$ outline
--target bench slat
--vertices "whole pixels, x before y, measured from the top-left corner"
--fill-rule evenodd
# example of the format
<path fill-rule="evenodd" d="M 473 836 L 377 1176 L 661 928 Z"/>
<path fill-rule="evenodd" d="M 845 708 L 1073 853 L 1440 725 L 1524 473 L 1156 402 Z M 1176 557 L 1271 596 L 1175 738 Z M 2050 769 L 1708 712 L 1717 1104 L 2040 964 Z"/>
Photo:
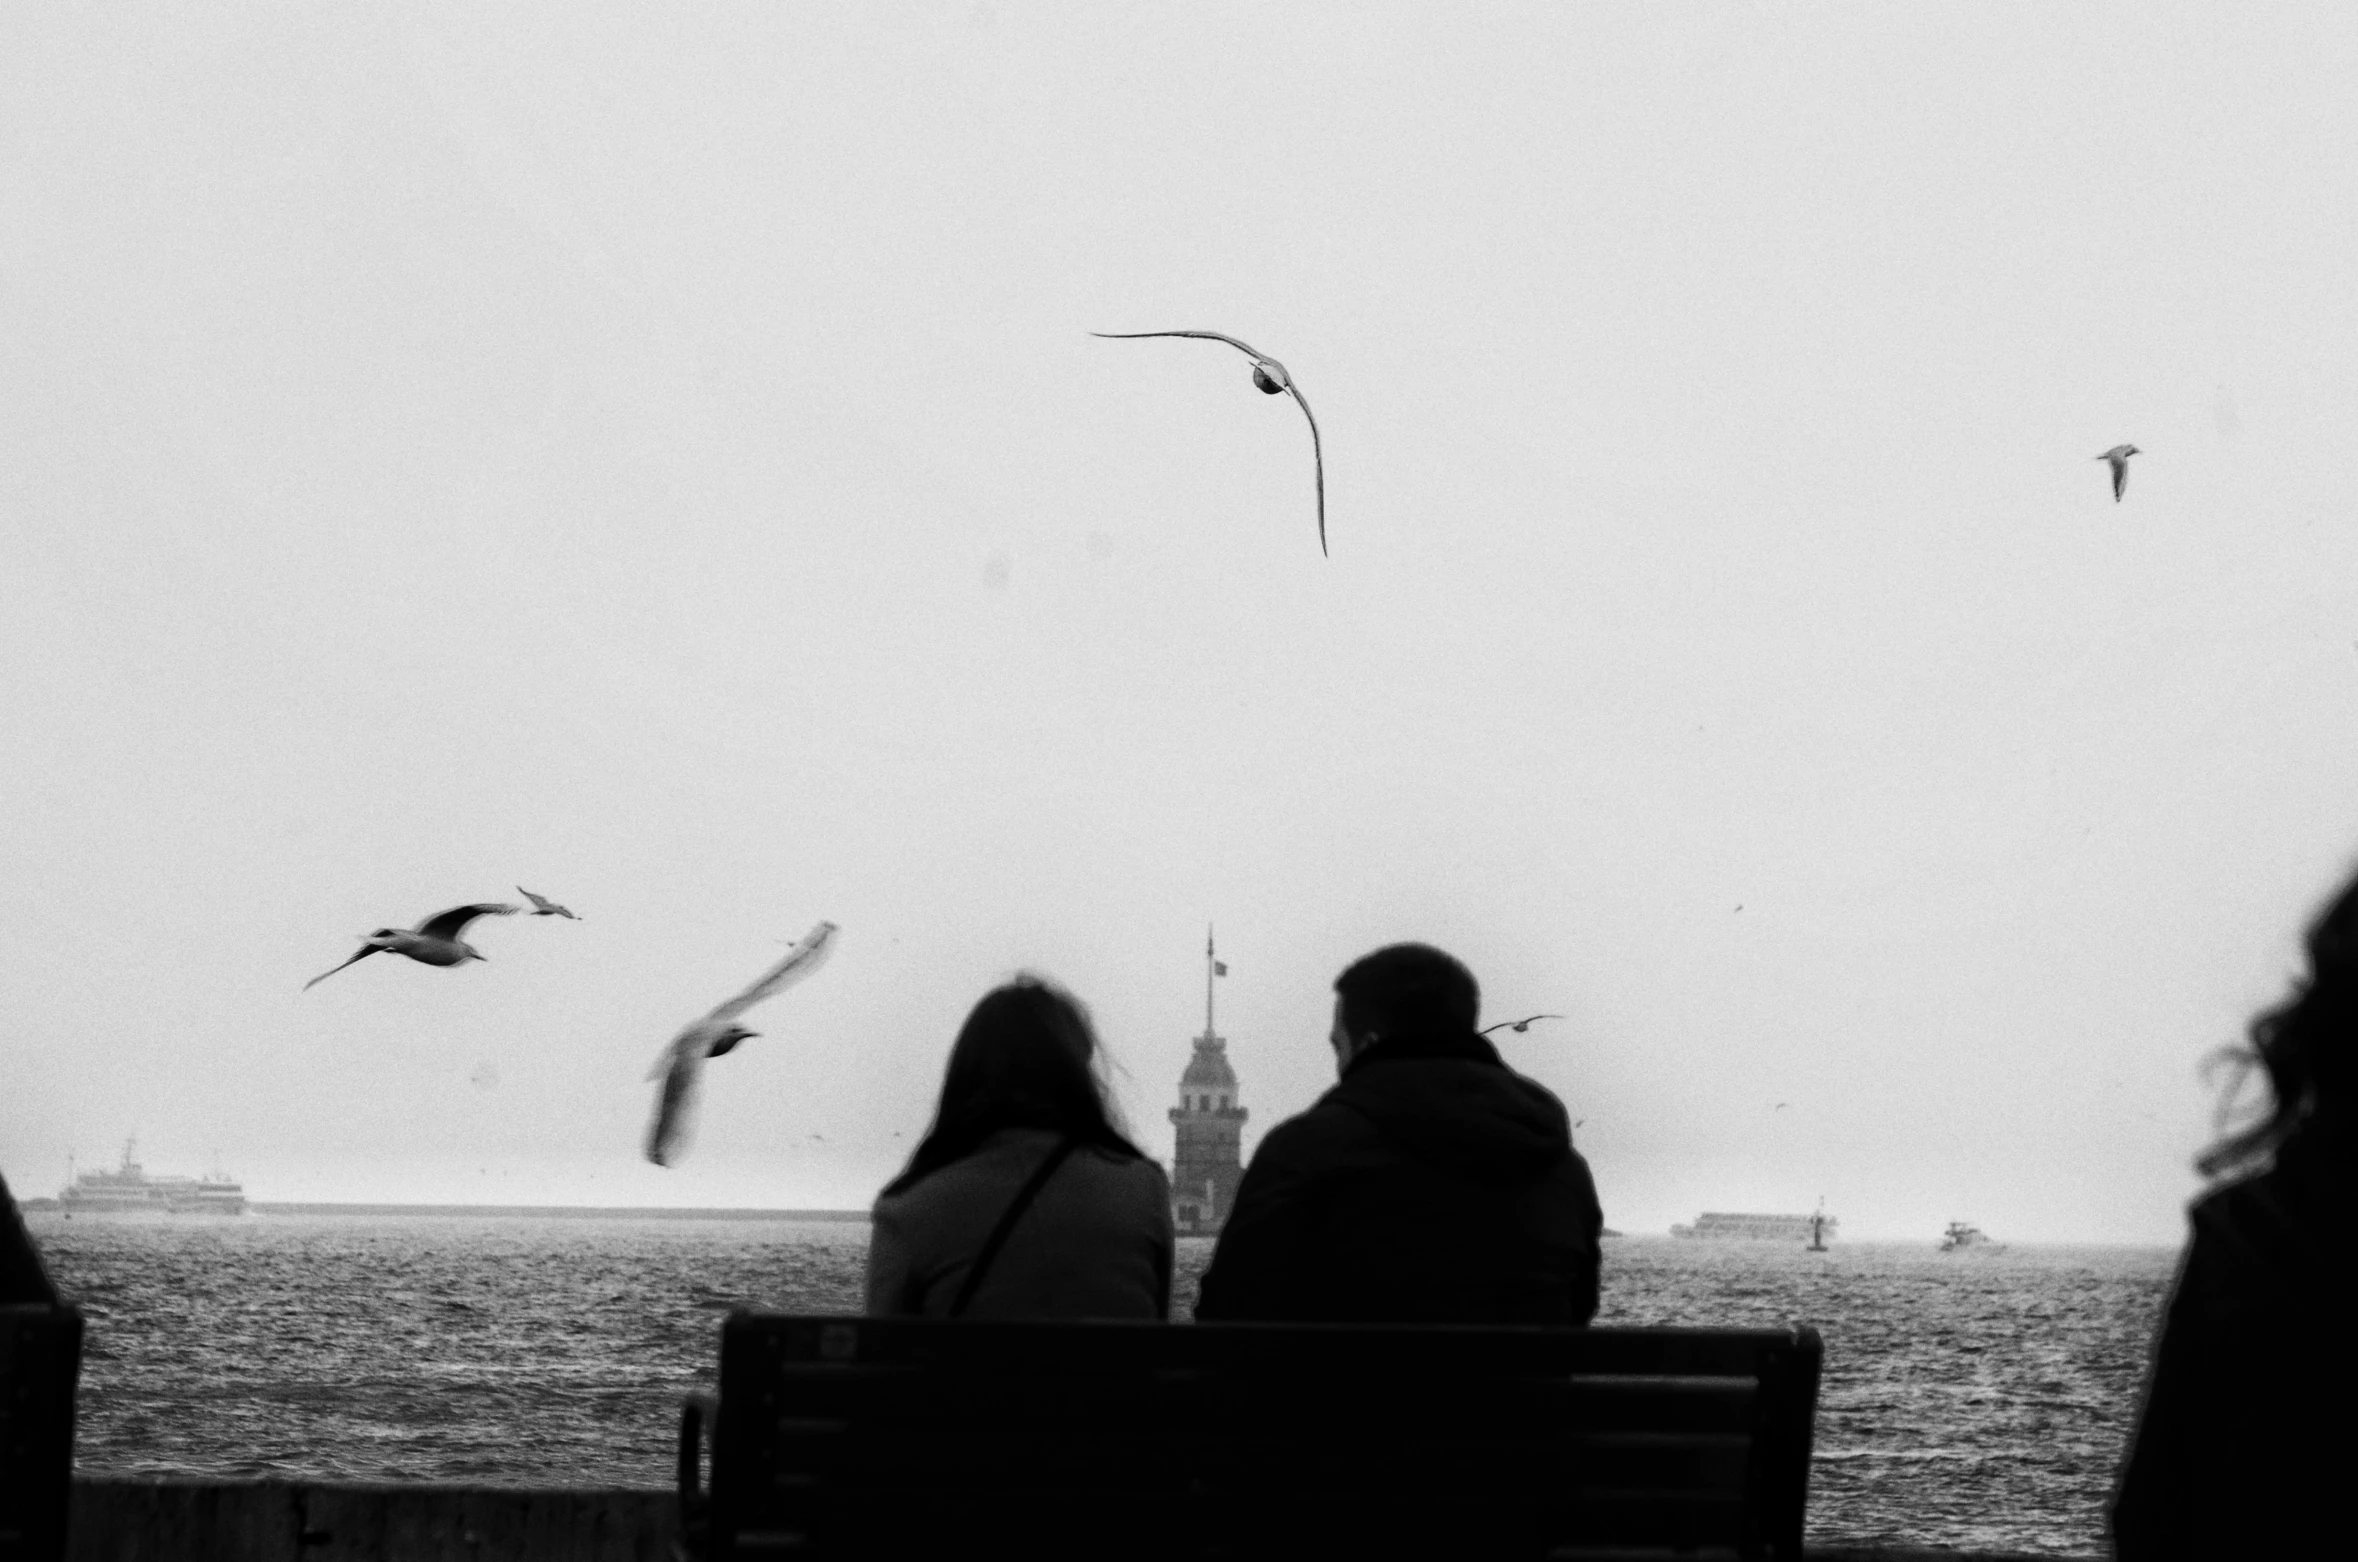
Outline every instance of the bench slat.
<path fill-rule="evenodd" d="M 996 1484 L 1052 1452 L 1069 1474 L 1123 1471 L 1141 1460 L 1166 1458 L 1170 1437 L 1143 1430 L 1092 1437 L 1081 1443 L 1041 1429 L 976 1420 L 879 1419 L 850 1432 L 789 1434 L 778 1438 L 772 1470 L 777 1481 L 810 1477 L 882 1479 L 907 1470 L 950 1485 Z M 1576 1433 L 1543 1441 L 1449 1436 L 1426 1429 L 1353 1456 L 1340 1478 L 1350 1484 L 1383 1485 L 1402 1472 L 1441 1475 L 1462 1470 L 1469 1479 L 1510 1471 L 1514 1480 L 1631 1484 L 1741 1490 L 1748 1471 L 1752 1440 L 1723 1433 Z M 1289 1469 L 1305 1480 L 1305 1453 L 1332 1445 L 1248 1431 L 1222 1438 L 1200 1461 L 1206 1478 L 1233 1467 Z"/>
<path fill-rule="evenodd" d="M 1193 1372 L 1183 1379 L 1137 1374 L 1044 1377 L 1027 1371 L 921 1373 L 895 1367 L 870 1376 L 859 1369 L 810 1373 L 788 1368 L 761 1401 L 765 1415 L 839 1419 L 856 1406 L 865 1416 L 892 1415 L 909 1405 L 930 1413 L 956 1397 L 987 1408 L 990 1418 L 1008 1421 L 1154 1404 L 1158 1417 L 1181 1413 L 1247 1423 L 1273 1410 L 1302 1425 L 1305 1417 L 1342 1422 L 1370 1412 L 1409 1417 L 1420 1406 L 1555 1427 L 1667 1431 L 1746 1430 L 1756 1415 L 1756 1380 L 1730 1377 L 1599 1377 L 1510 1379 L 1395 1378 L 1334 1380 L 1272 1373 L 1256 1380 Z"/>
<path fill-rule="evenodd" d="M 1061 1323 L 995 1322 L 963 1325 L 964 1338 L 940 1333 L 937 1320 L 812 1318 L 744 1313 L 735 1318 L 762 1319 L 747 1345 L 783 1361 L 976 1367 L 996 1362 L 1027 1366 L 1053 1360 L 1059 1371 L 1082 1372 L 1096 1365 L 1140 1364 L 1163 1370 L 1209 1367 L 1225 1372 L 1267 1368 L 1299 1373 L 1326 1368 L 1347 1375 L 1363 1373 L 1371 1361 L 1402 1374 L 1427 1369 L 1453 1376 L 1533 1373 L 1734 1376 L 1755 1376 L 1762 1353 L 1792 1347 L 1792 1330 L 1715 1330 L 1683 1328 L 1596 1330 L 1525 1326 L 1250 1324 L 1171 1326 L 1149 1322 Z"/>

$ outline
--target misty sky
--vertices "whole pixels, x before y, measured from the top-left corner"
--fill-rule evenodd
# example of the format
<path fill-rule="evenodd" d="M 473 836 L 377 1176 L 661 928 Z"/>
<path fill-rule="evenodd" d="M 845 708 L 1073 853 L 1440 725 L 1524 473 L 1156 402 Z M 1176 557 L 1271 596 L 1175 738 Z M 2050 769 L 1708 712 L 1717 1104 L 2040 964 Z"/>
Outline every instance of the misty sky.
<path fill-rule="evenodd" d="M 964 1009 L 1019 967 L 1063 981 L 1091 1005 L 1151 1152 L 1201 1016 L 1204 924 L 1220 925 L 1221 1015 L 1256 1135 L 1327 1085 L 1331 977 L 1379 942 L 1430 939 L 1473 966 L 1491 1018 L 1562 1011 L 1504 1051 L 1568 1101 L 1613 1226 L 1656 1231 L 1703 1209 L 1830 1209 L 1850 1236 L 2174 1240 L 2212 1110 L 2197 1064 L 2283 989 L 2303 920 L 2358 854 L 2358 532 L 2348 500 L 2358 399 L 2358 14 L 2203 7 L 765 5 L 8 10 L 0 50 L 0 1173 L 40 1194 L 139 1135 L 151 1170 L 229 1168 L 256 1198 L 863 1206 L 915 1142 Z M 824 916 L 844 929 L 826 970 L 755 1014 L 761 1036 L 712 1066 L 695 1144 L 672 1172 L 638 1159 L 657 1050 Z M 522 884 L 585 917 L 478 922 L 486 963 L 447 971 L 379 957 L 302 993 L 365 932 Z M 1317 553 L 1307 428 L 1216 343 L 1091 338 L 1090 330 L 1222 329 L 1286 362 L 1324 428 L 1332 559 Z M 2117 506 L 2098 451 L 2141 446 Z"/>

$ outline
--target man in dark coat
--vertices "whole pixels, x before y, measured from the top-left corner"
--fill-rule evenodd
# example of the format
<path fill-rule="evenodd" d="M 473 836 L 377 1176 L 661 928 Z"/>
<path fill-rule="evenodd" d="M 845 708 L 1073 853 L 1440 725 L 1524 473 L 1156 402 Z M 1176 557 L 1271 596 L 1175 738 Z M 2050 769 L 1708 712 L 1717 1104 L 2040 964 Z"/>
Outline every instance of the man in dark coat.
<path fill-rule="evenodd" d="M 1586 1324 L 1597 1310 L 1601 1212 L 1588 1167 L 1572 1146 L 1565 1108 L 1546 1088 L 1511 1071 L 1477 1029 L 1479 989 L 1467 968 L 1436 948 L 1406 943 L 1377 950 L 1341 973 L 1331 1037 L 1342 1080 L 1308 1111 L 1277 1126 L 1262 1141 L 1245 1175 L 1198 1294 L 1197 1319 Z"/>

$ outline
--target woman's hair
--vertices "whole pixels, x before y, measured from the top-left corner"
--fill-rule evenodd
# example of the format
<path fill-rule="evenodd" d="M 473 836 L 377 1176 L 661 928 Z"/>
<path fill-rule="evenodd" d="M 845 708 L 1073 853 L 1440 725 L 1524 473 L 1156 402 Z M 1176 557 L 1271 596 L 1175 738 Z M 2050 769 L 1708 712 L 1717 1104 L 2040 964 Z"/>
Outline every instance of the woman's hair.
<path fill-rule="evenodd" d="M 1074 998 L 1043 980 L 1025 973 L 986 994 L 969 1013 L 952 1046 L 934 1119 L 903 1171 L 882 1190 L 884 1196 L 900 1193 L 940 1168 L 972 1154 L 994 1133 L 1012 1127 L 1046 1128 L 1124 1158 L 1144 1158 L 1119 1125 L 1099 1072 L 1102 1055 L 1085 1010 Z"/>
<path fill-rule="evenodd" d="M 2348 1103 L 2354 1052 L 2358 1052 L 2358 905 L 2358 878 L 2344 885 L 2312 923 L 2304 940 L 2310 968 L 2285 1001 L 2257 1015 L 2249 1027 L 2249 1044 L 2223 1054 L 2232 1074 L 2220 1106 L 2222 1138 L 2197 1159 L 2198 1170 L 2213 1176 L 2240 1170 L 2280 1149 L 2321 1107 Z M 2243 1081 L 2254 1068 L 2264 1071 L 2271 1088 L 2271 1105 L 2265 1116 L 2231 1133 L 2224 1126 Z"/>

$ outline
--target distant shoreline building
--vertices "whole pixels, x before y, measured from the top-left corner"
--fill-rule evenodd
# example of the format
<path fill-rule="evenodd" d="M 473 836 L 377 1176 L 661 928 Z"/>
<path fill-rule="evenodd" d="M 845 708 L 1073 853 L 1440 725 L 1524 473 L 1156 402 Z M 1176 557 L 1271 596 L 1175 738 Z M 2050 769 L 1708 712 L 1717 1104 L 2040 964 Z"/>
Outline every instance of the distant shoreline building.
<path fill-rule="evenodd" d="M 1178 1102 L 1168 1113 L 1176 1134 L 1171 1172 L 1174 1227 L 1181 1236 L 1217 1234 L 1229 1211 L 1242 1176 L 1241 1133 L 1248 1114 L 1237 1102 L 1237 1078 L 1226 1056 L 1226 1040 L 1217 1033 L 1214 1022 L 1214 983 L 1227 969 L 1218 959 L 1208 930 L 1206 952 L 1206 1021 L 1204 1032 L 1194 1039 L 1194 1053 L 1180 1080 Z"/>
<path fill-rule="evenodd" d="M 1820 1229 L 1825 1240 L 1836 1235 L 1837 1218 L 1808 1214 L 1772 1214 L 1705 1212 L 1691 1225 L 1672 1225 L 1671 1236 L 1688 1239 L 1810 1242 Z"/>

